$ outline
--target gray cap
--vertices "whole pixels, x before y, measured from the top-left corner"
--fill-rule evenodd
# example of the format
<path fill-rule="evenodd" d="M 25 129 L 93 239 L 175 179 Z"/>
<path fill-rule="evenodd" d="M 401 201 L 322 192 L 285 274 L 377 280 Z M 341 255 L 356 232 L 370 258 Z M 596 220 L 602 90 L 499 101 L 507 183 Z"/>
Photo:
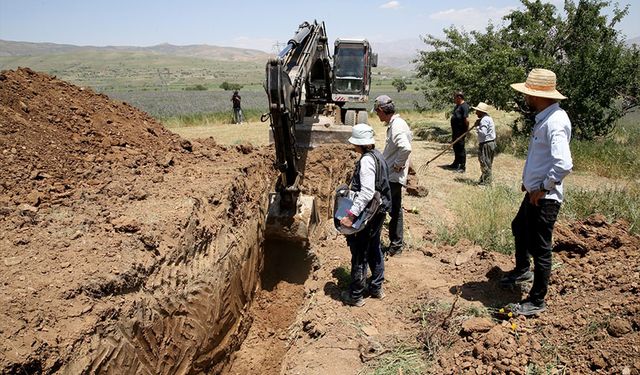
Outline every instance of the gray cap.
<path fill-rule="evenodd" d="M 395 106 L 389 95 L 379 95 L 373 103 L 373 109 L 374 111 L 381 107 L 383 111 L 385 111 L 391 109 L 391 110 L 395 110 Z"/>
<path fill-rule="evenodd" d="M 380 107 L 384 107 L 394 103 L 393 102 L 392 99 L 387 95 L 380 95 L 375 99 L 374 106 L 374 110 L 378 109 Z"/>

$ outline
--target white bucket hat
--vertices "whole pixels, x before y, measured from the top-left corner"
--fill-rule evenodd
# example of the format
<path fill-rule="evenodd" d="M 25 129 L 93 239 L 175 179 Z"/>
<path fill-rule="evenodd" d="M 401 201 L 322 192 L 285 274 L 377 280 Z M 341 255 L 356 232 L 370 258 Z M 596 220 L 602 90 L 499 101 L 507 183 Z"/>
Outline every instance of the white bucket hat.
<path fill-rule="evenodd" d="M 545 69 L 536 68 L 531 71 L 528 76 L 526 82 L 522 83 L 516 83 L 509 85 L 515 90 L 528 95 L 538 97 L 562 100 L 567 98 L 556 89 L 556 74 L 552 71 Z"/>
<path fill-rule="evenodd" d="M 375 144 L 374 133 L 373 129 L 369 125 L 362 123 L 353 126 L 352 132 L 352 136 L 348 140 L 351 144 L 358 145 L 370 145 Z"/>
<path fill-rule="evenodd" d="M 470 107 L 474 109 L 477 111 L 482 112 L 488 114 L 490 113 L 490 106 L 483 102 L 479 102 L 479 103 L 477 106 L 473 107 L 475 106 Z"/>

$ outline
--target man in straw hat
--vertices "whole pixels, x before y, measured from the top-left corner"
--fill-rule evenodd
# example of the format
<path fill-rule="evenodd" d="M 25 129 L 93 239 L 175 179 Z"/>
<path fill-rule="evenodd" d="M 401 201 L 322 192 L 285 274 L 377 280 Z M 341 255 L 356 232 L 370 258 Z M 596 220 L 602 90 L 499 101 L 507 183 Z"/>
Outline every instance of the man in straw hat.
<path fill-rule="evenodd" d="M 554 72 L 544 69 L 533 69 L 528 76 L 526 82 L 511 84 L 513 89 L 524 94 L 526 103 L 536 114 L 522 178 L 522 191 L 526 192 L 518 212 L 512 223 L 512 231 L 515 241 L 515 269 L 507 274 L 501 281 L 504 285 L 533 280 L 533 284 L 526 299 L 513 306 L 512 311 L 518 314 L 528 316 L 543 312 L 546 308 L 544 300 L 547 293 L 552 264 L 552 232 L 563 198 L 563 180 L 571 171 L 573 165 L 569 145 L 571 134 L 571 123 L 565 111 L 560 108 L 558 101 L 566 98 L 556 88 L 556 76 Z M 533 258 L 534 267 L 533 274 L 530 270 L 529 257 Z"/>
<path fill-rule="evenodd" d="M 478 157 L 482 173 L 479 182 L 480 185 L 487 185 L 491 183 L 492 177 L 492 165 L 494 157 L 496 145 L 496 135 L 495 126 L 493 120 L 489 114 L 490 108 L 486 103 L 480 102 L 477 106 L 472 107 L 476 112 L 478 118 L 476 121 L 477 125 L 476 128 L 478 139 Z"/>

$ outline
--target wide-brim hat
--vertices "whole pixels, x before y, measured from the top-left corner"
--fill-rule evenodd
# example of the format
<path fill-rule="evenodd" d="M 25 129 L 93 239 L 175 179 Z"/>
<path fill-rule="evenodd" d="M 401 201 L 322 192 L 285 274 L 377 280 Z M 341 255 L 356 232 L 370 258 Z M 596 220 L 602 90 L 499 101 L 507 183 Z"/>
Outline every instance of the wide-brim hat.
<path fill-rule="evenodd" d="M 488 114 L 490 113 L 490 106 L 483 102 L 479 102 L 479 104 L 478 105 L 474 107 L 475 106 L 470 107 L 477 111 L 482 112 Z"/>
<path fill-rule="evenodd" d="M 568 99 L 556 89 L 556 74 L 550 70 L 537 68 L 531 71 L 527 77 L 526 83 L 516 83 L 509 85 L 515 90 L 528 95 L 538 97 L 561 100 Z"/>
<path fill-rule="evenodd" d="M 356 145 L 370 145 L 375 144 L 374 133 L 372 127 L 364 123 L 360 123 L 353 126 L 352 132 L 352 136 L 348 140 L 351 144 Z"/>

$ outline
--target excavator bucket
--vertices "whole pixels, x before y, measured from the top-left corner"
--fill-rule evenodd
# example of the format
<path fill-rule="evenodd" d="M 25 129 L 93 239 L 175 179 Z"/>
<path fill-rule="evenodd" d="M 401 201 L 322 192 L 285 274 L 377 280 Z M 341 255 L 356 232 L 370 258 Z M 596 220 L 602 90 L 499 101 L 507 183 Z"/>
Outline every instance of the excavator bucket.
<path fill-rule="evenodd" d="M 322 145 L 333 144 L 348 144 L 348 140 L 351 135 L 352 127 L 341 124 L 336 122 L 334 116 L 317 115 L 312 117 L 305 117 L 302 122 L 295 125 L 295 137 L 297 147 L 312 149 Z M 269 137 L 270 145 L 274 143 L 273 129 L 269 130 Z"/>
<path fill-rule="evenodd" d="M 265 237 L 268 239 L 275 239 L 298 242 L 308 242 L 316 227 L 320 220 L 316 206 L 315 197 L 304 195 L 299 195 L 293 205 L 283 201 L 283 195 L 274 192 L 269 194 L 269 204 L 266 223 L 266 232 Z"/>

